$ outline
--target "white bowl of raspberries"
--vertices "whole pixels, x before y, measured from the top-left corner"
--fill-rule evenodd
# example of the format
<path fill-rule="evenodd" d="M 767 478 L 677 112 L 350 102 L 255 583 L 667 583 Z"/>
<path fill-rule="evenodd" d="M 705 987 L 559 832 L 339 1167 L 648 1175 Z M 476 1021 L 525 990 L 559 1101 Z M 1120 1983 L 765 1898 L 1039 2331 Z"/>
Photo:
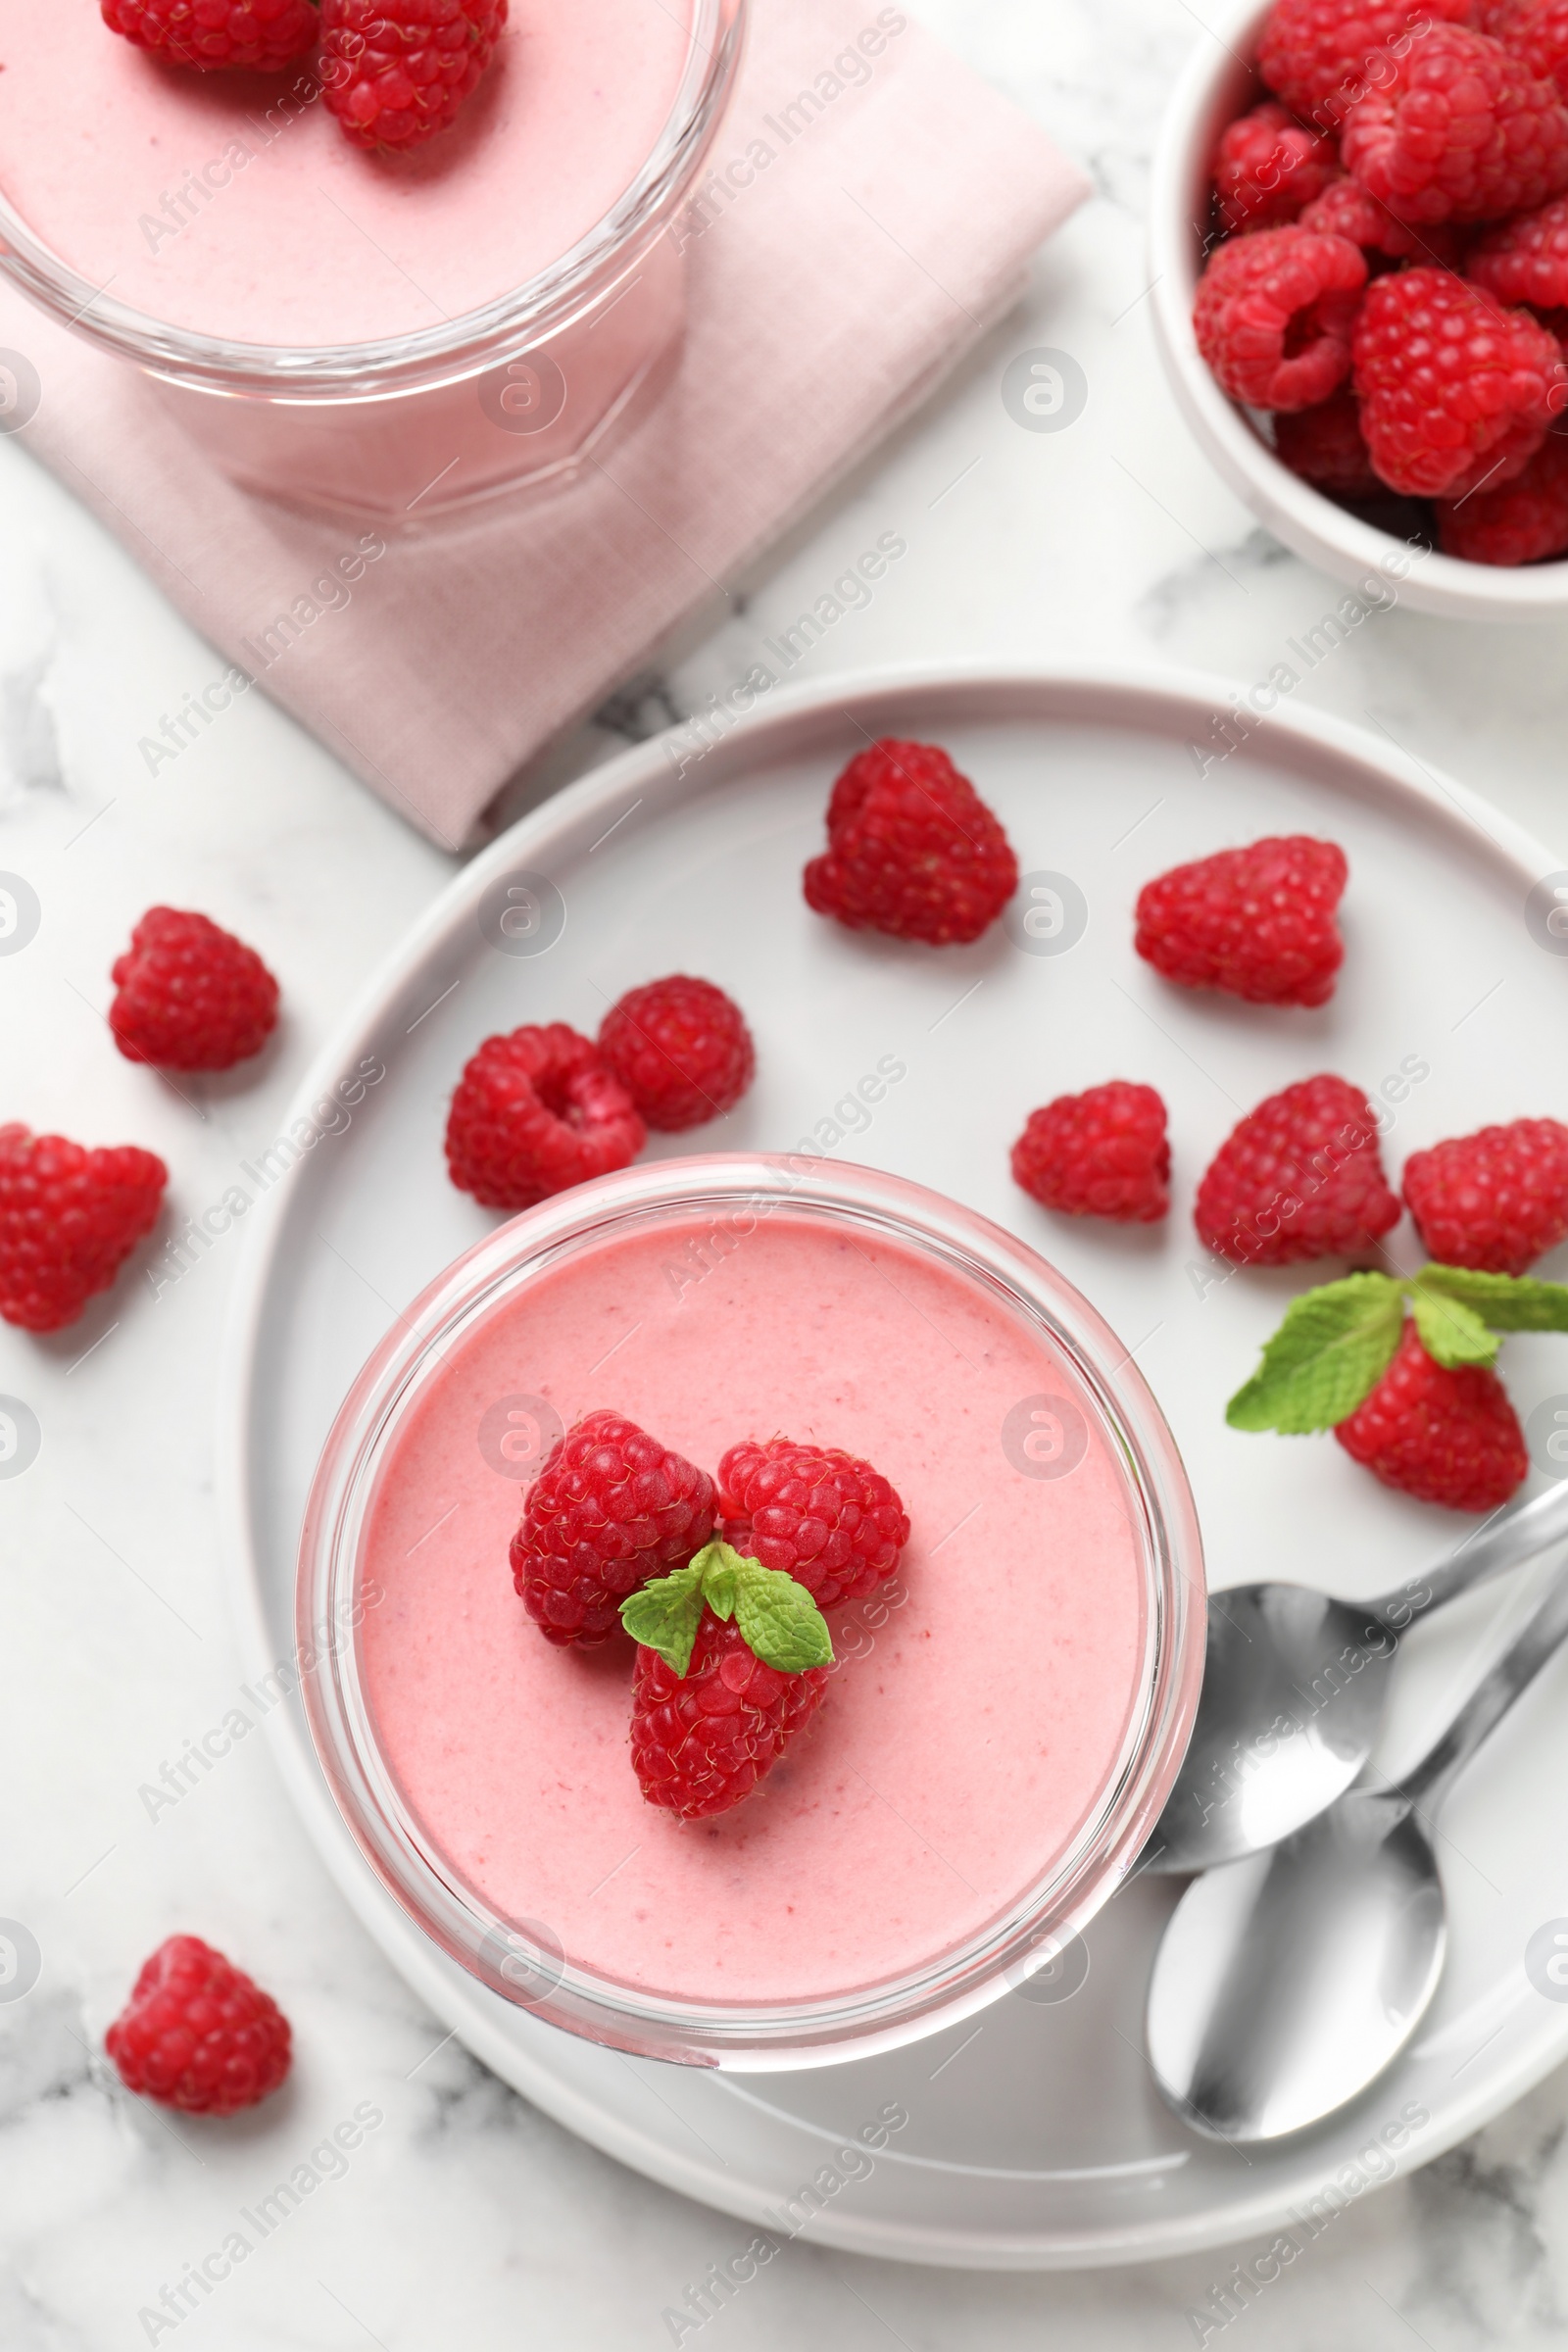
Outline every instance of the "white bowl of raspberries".
<path fill-rule="evenodd" d="M 1248 0 L 1196 55 L 1170 105 L 1155 164 L 1151 211 L 1154 319 L 1162 356 L 1185 416 L 1225 479 L 1289 547 L 1374 600 L 1474 618 L 1534 618 L 1568 608 L 1568 7 L 1545 0 Z"/>

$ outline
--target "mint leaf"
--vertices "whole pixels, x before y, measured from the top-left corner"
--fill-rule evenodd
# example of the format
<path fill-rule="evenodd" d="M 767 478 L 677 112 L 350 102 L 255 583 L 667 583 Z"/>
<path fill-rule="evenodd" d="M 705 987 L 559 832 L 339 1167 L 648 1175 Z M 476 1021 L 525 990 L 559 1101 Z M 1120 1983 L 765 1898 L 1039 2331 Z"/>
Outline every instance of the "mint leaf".
<path fill-rule="evenodd" d="M 1457 1268 L 1434 1263 L 1423 1268 L 1415 1280 L 1420 1288 L 1464 1304 L 1494 1331 L 1568 1331 L 1568 1286 L 1528 1278 Z"/>
<path fill-rule="evenodd" d="M 702 1554 L 685 1568 L 650 1582 L 623 1600 L 618 1611 L 632 1640 L 657 1651 L 682 1679 L 686 1675 L 705 1604 L 701 1562 L 707 1555 Z"/>
<path fill-rule="evenodd" d="M 1397 1348 L 1403 1324 L 1403 1289 L 1399 1282 L 1378 1272 L 1363 1272 L 1321 1287 L 1293 1300 L 1278 1332 L 1267 1342 L 1258 1371 L 1230 1401 L 1226 1417 L 1231 1427 L 1248 1431 L 1277 1430 L 1285 1434 L 1301 1434 L 1333 1427 L 1351 1413 L 1373 1388 Z"/>
<path fill-rule="evenodd" d="M 794 1673 L 833 1664 L 834 1654 L 827 1625 L 808 1592 L 783 1571 L 770 1571 L 751 1559 L 741 1563 L 735 1606 L 736 1623 L 743 1638 L 760 1661 L 782 1673 Z"/>
<path fill-rule="evenodd" d="M 1494 1362 L 1500 1343 L 1496 1334 L 1489 1330 L 1479 1313 L 1461 1300 L 1429 1291 L 1417 1284 L 1413 1292 L 1414 1316 L 1418 1335 L 1428 1353 L 1443 1367 L 1454 1370 L 1467 1365 L 1490 1365 Z"/>

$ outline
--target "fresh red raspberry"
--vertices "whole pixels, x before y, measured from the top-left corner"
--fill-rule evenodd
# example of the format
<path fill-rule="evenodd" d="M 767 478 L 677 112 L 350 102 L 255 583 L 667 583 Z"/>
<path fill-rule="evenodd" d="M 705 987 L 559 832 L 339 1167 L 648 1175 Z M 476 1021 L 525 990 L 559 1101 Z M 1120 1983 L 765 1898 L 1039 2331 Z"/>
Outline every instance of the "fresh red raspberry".
<path fill-rule="evenodd" d="M 1352 328 L 1367 277 L 1366 257 L 1345 237 L 1311 233 L 1296 225 L 1264 230 L 1221 244 L 1212 252 L 1197 290 L 1193 322 L 1200 350 L 1224 392 L 1253 408 L 1278 411 L 1314 407 L 1328 398 L 1349 372 Z"/>
<path fill-rule="evenodd" d="M 999 820 L 940 747 L 883 738 L 856 757 L 838 778 L 827 810 L 828 851 L 807 863 L 803 885 L 808 906 L 853 929 L 867 928 L 939 946 L 972 942 L 999 916 L 1017 887 L 1017 861 Z"/>
<path fill-rule="evenodd" d="M 1354 106 L 1346 123 L 1342 152 L 1347 169 L 1402 219 L 1415 223 L 1495 220 L 1544 201 L 1568 184 L 1568 113 L 1553 84 L 1541 79 L 1492 38 L 1459 25 L 1438 24 L 1418 32 L 1384 83 Z"/>
<path fill-rule="evenodd" d="M 1311 231 L 1342 235 L 1362 249 L 1372 267 L 1385 268 L 1401 260 L 1458 270 L 1473 232 L 1451 223 L 1415 227 L 1400 221 L 1355 178 L 1342 175 L 1301 211 L 1297 224 Z"/>
<path fill-rule="evenodd" d="M 1458 504 L 1441 503 L 1436 507 L 1440 546 L 1446 554 L 1468 561 L 1509 567 L 1568 554 L 1568 437 L 1550 432 L 1521 471 L 1511 480 L 1485 488 Z"/>
<path fill-rule="evenodd" d="M 1284 414 L 1276 419 L 1274 439 L 1276 454 L 1289 468 L 1330 496 L 1347 499 L 1362 499 L 1379 495 L 1385 489 L 1372 467 L 1360 426 L 1358 406 L 1352 391 L 1345 388 L 1317 408 Z"/>
<path fill-rule="evenodd" d="M 735 1550 L 771 1570 L 787 1572 L 824 1610 L 841 1600 L 868 1596 L 894 1572 L 909 1534 L 909 1521 L 896 1490 L 869 1463 L 847 1453 L 775 1437 L 766 1443 L 747 1442 L 730 1448 L 718 1466 L 722 1537 Z"/>
<path fill-rule="evenodd" d="M 683 975 L 673 975 L 628 991 L 606 1016 L 599 1034 L 599 1051 L 606 1064 L 622 1083 L 647 1126 L 662 1132 L 679 1132 L 718 1116 L 732 1108 L 752 1084 L 756 1063 L 754 1043 L 739 1007 L 715 984 Z"/>
<path fill-rule="evenodd" d="M 1519 1276 L 1568 1235 L 1568 1127 L 1548 1117 L 1491 1127 L 1412 1154 L 1403 1171 L 1404 1197 L 1431 1258 L 1452 1266 Z"/>
<path fill-rule="evenodd" d="M 606 1065 L 594 1045 L 564 1024 L 554 1023 L 488 1037 L 466 1064 L 452 1102 L 446 1135 L 446 1152 L 452 1182 L 486 1206 L 517 1211 L 579 1183 L 627 1165 L 646 1142 L 646 1128 L 623 1085 Z"/>
<path fill-rule="evenodd" d="M 1527 303 L 1544 311 L 1568 305 L 1568 197 L 1558 197 L 1487 231 L 1473 249 L 1466 264 L 1469 279 L 1506 304 Z"/>
<path fill-rule="evenodd" d="M 166 62 L 205 71 L 225 68 L 279 72 L 313 45 L 320 28 L 315 7 L 304 0 L 101 0 L 103 21 L 112 29 Z"/>
<path fill-rule="evenodd" d="M 57 1135 L 33 1136 L 24 1125 L 0 1125 L 0 1318 L 34 1332 L 52 1332 L 75 1321 L 91 1298 L 110 1287 L 125 1257 L 156 1224 L 169 1172 L 160 1157 L 134 1147 L 90 1150 Z"/>
<path fill-rule="evenodd" d="M 1257 65 L 1264 83 L 1290 107 L 1324 130 L 1337 131 L 1348 111 L 1370 86 L 1365 68 L 1378 52 L 1390 57 L 1414 26 L 1434 21 L 1469 24 L 1475 21 L 1474 0 L 1276 0 L 1262 32 Z"/>
<path fill-rule="evenodd" d="M 320 0 L 320 71 L 326 104 L 351 141 L 364 147 L 406 152 L 451 126 L 487 69 L 509 15 L 509 0 Z"/>
<path fill-rule="evenodd" d="M 711 1478 L 628 1420 L 607 1410 L 590 1412 L 555 1446 L 527 1493 L 522 1519 L 509 1554 L 515 1589 L 545 1639 L 560 1646 L 597 1647 L 619 1628 L 618 1602 L 649 1580 L 684 1567 L 711 1538 L 717 1507 Z"/>
<path fill-rule="evenodd" d="M 1219 990 L 1252 1003 L 1318 1006 L 1331 997 L 1344 953 L 1335 915 L 1349 874 L 1346 858 L 1337 845 L 1305 836 L 1267 837 L 1245 848 L 1223 851 L 1168 871 L 1144 886 L 1137 903 L 1136 951 L 1167 979 L 1188 988 Z"/>
<path fill-rule="evenodd" d="M 1046 1207 L 1067 1214 L 1100 1216 L 1120 1223 L 1154 1223 L 1168 1213 L 1171 1160 L 1165 1106 L 1156 1091 L 1146 1085 L 1115 1081 L 1057 1099 L 1032 1112 L 1011 1152 L 1011 1172 L 1018 1185 Z"/>
<path fill-rule="evenodd" d="M 1564 97 L 1568 97 L 1568 0 L 1494 0 L 1492 5 L 1483 5 L 1480 28 L 1497 40 L 1538 77 L 1553 83 Z"/>
<path fill-rule="evenodd" d="M 1364 1095 L 1342 1078 L 1325 1074 L 1301 1081 L 1263 1101 L 1238 1124 L 1209 1166 L 1200 1186 L 1195 1210 L 1195 1226 L 1204 1247 L 1238 1264 L 1278 1266 L 1330 1255 L 1356 1254 L 1370 1249 L 1400 1218 L 1400 1204 L 1386 1181 L 1372 1110 Z"/>
<path fill-rule="evenodd" d="M 657 1650 L 639 1644 L 634 1672 L 631 1734 L 632 1760 L 645 1800 L 686 1819 L 710 1818 L 728 1811 L 751 1792 L 820 1705 L 829 1669 L 817 1667 L 791 1674 L 770 1667 L 754 1654 L 733 1620 L 721 1621 L 705 1607 L 687 1673 L 682 1678 Z"/>
<path fill-rule="evenodd" d="M 1296 122 L 1286 108 L 1273 101 L 1261 104 L 1229 124 L 1220 137 L 1212 175 L 1221 219 L 1228 230 L 1280 225 L 1295 219 L 1340 172 L 1333 142 Z"/>
<path fill-rule="evenodd" d="M 1555 338 L 1525 312 L 1505 310 L 1493 296 L 1441 269 L 1419 268 L 1377 279 L 1368 290 L 1354 334 L 1354 387 L 1359 400 L 1361 424 L 1375 469 L 1390 487 L 1414 496 L 1446 496 L 1507 438 L 1512 449 L 1538 426 L 1543 435 L 1568 391 L 1568 372 Z"/>
<path fill-rule="evenodd" d="M 128 951 L 116 960 L 111 973 L 118 990 L 108 1017 L 119 1049 L 127 1059 L 169 1069 L 211 1071 L 227 1069 L 257 1054 L 276 1026 L 279 986 L 256 952 L 201 914 L 155 906 L 136 924 Z"/>
<path fill-rule="evenodd" d="M 1427 1353 L 1410 1322 L 1391 1365 L 1355 1412 L 1335 1429 L 1340 1445 L 1383 1483 L 1424 1500 L 1461 1511 L 1491 1513 L 1508 1500 L 1530 1472 L 1529 1454 L 1517 1417 L 1501 1382 L 1492 1370 L 1477 1365 L 1446 1370 Z"/>
<path fill-rule="evenodd" d="M 291 2062 L 291 2029 L 272 1999 L 218 1951 L 191 1935 L 170 1936 L 142 1967 L 127 2005 L 108 2031 L 105 2049 L 128 2090 L 188 2113 L 227 2116 L 261 2102 L 284 2082 Z"/>

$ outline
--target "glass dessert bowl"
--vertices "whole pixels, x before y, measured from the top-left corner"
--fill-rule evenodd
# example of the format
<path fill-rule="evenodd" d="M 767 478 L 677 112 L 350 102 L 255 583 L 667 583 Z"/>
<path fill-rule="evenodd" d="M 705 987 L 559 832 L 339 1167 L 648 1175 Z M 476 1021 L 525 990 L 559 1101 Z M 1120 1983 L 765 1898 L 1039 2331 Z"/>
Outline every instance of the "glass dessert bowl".
<path fill-rule="evenodd" d="M 900 1179 L 830 1161 L 737 1156 L 664 1161 L 599 1180 L 530 1210 L 467 1252 L 417 1299 L 360 1375 L 322 1453 L 301 1542 L 298 1620 L 355 1628 L 303 1678 L 310 1729 L 337 1802 L 364 1853 L 420 1929 L 495 1991 L 588 2038 L 663 2059 L 751 2070 L 817 2064 L 913 2040 L 984 2006 L 1058 1954 L 1133 1866 L 1178 1769 L 1197 1700 L 1205 1633 L 1200 1546 L 1191 1495 L 1171 1436 L 1141 1377 L 1096 1312 L 1034 1251 L 965 1209 Z M 872 1597 L 827 1608 L 836 1659 L 819 1712 L 753 1793 L 720 1818 L 685 1822 L 644 1801 L 628 1756 L 632 1642 L 586 1654 L 548 1643 L 514 1592 L 507 1555 L 526 1486 L 562 1429 L 597 1407 L 615 1409 L 709 1470 L 731 1444 L 779 1434 L 863 1455 L 899 1490 L 912 1532 L 893 1580 Z"/>
<path fill-rule="evenodd" d="M 748 0 L 677 0 L 670 8 L 614 0 L 564 11 L 516 0 L 487 74 L 456 126 L 408 156 L 369 155 L 343 139 L 309 57 L 282 74 L 195 73 L 161 64 L 110 31 L 89 0 L 44 10 L 33 0 L 0 0 L 0 269 L 56 319 L 143 370 L 186 430 L 234 480 L 292 505 L 414 520 L 573 466 L 624 410 L 679 336 L 685 313 L 679 217 L 734 83 Z"/>

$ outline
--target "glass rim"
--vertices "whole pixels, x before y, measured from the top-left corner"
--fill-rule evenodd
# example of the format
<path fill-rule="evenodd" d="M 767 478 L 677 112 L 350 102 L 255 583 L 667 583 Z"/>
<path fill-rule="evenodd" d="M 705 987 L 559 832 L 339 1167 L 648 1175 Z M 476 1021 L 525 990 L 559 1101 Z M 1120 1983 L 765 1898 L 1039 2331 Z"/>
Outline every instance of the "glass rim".
<path fill-rule="evenodd" d="M 589 2039 L 664 2060 L 758 2071 L 830 2063 L 915 2040 L 986 2005 L 1068 1944 L 1133 1867 L 1173 1782 L 1197 1706 L 1205 1623 L 1200 1541 L 1193 1498 L 1172 1435 L 1132 1358 L 1082 1295 L 1025 1243 L 942 1196 L 879 1171 L 804 1155 L 730 1154 L 658 1161 L 583 1185 L 514 1219 L 462 1255 L 418 1297 L 372 1353 L 340 1410 L 320 1457 L 302 1531 L 296 1601 L 305 1710 L 318 1760 L 355 1841 L 403 1910 L 454 1959 L 503 1997 Z M 386 1444 L 443 1358 L 512 1289 L 588 1241 L 682 1212 L 717 1216 L 734 1209 L 853 1218 L 942 1261 L 1031 1321 L 1072 1369 L 1115 1452 L 1145 1573 L 1145 1648 L 1114 1769 L 1067 1844 L 1013 1901 L 949 1950 L 873 1984 L 792 2002 L 716 2002 L 635 1988 L 570 1961 L 549 1929 L 504 1918 L 443 1856 L 397 1787 L 376 1740 L 360 1676 L 360 1544 Z"/>
<path fill-rule="evenodd" d="M 336 345 L 301 346 L 250 343 L 174 325 L 115 299 L 56 254 L 0 192 L 0 270 L 59 322 L 157 375 L 199 389 L 304 403 L 415 391 L 471 376 L 559 333 L 595 301 L 668 223 L 687 195 L 732 89 L 744 45 L 750 0 L 695 0 L 682 78 L 653 150 L 612 206 L 562 257 L 520 286 L 439 325 Z"/>

